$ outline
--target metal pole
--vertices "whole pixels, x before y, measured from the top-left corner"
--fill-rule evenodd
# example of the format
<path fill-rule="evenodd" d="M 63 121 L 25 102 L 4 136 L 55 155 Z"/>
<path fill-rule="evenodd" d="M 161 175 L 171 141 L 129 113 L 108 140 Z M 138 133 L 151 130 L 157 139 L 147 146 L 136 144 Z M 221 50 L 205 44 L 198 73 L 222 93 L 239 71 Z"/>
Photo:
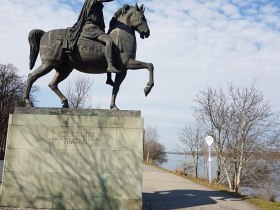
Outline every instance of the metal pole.
<path fill-rule="evenodd" d="M 211 146 L 208 147 L 209 151 L 209 155 L 208 160 L 209 168 L 208 166 L 209 170 L 209 182 L 211 185 L 211 178 L 212 180 L 211 173 L 211 160 L 212 162 L 211 155 Z"/>
<path fill-rule="evenodd" d="M 212 180 L 211 173 L 211 160 L 212 162 L 211 155 L 211 145 L 212 145 L 214 140 L 212 136 L 207 136 L 205 140 L 207 145 L 208 145 L 209 153 L 208 161 L 209 171 L 208 175 L 209 179 L 209 183 L 211 184 L 211 178 Z"/>

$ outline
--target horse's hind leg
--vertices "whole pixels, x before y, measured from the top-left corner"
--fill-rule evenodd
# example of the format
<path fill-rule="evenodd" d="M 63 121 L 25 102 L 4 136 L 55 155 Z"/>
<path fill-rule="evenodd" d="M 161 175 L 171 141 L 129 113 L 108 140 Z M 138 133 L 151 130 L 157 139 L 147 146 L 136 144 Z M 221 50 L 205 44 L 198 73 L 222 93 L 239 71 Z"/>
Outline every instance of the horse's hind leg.
<path fill-rule="evenodd" d="M 62 81 L 67 78 L 72 71 L 73 68 L 66 65 L 67 64 L 62 64 L 57 68 L 56 69 L 56 73 L 54 77 L 50 83 L 49 86 L 58 96 L 61 100 L 63 109 L 64 108 L 69 108 L 68 100 L 61 92 L 58 87 L 58 84 Z"/>
<path fill-rule="evenodd" d="M 30 91 L 34 82 L 39 78 L 45 75 L 50 72 L 53 68 L 53 66 L 49 64 L 41 64 L 36 70 L 28 75 L 28 77 L 25 91 L 24 92 L 23 98 L 25 102 L 27 107 L 32 107 L 33 105 L 29 98 L 30 96 Z"/>

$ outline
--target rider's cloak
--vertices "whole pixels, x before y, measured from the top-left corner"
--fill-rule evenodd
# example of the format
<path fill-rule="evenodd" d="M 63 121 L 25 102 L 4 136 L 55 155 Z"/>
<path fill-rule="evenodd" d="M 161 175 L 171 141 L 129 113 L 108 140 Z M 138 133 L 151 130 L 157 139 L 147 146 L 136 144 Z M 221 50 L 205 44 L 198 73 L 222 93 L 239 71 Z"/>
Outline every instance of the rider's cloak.
<path fill-rule="evenodd" d="M 76 23 L 71 27 L 67 28 L 66 35 L 63 44 L 63 48 L 71 52 L 73 51 L 74 47 L 77 42 L 84 25 L 85 25 L 86 21 L 90 21 L 92 22 L 102 30 L 104 31 L 105 30 L 105 26 L 103 14 L 103 6 L 102 2 L 98 2 L 97 0 L 86 0 L 81 11 L 78 19 Z"/>

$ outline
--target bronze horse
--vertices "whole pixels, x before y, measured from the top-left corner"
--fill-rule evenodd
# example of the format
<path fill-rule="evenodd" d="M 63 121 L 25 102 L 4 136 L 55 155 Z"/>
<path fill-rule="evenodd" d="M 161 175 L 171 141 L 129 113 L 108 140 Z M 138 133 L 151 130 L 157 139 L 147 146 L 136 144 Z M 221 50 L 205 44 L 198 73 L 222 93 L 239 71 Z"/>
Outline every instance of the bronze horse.
<path fill-rule="evenodd" d="M 34 67 L 39 51 L 42 63 L 34 72 L 28 75 L 27 84 L 24 94 L 24 99 L 26 106 L 31 107 L 33 105 L 29 99 L 29 93 L 34 82 L 39 78 L 49 73 L 52 69 L 56 69 L 56 74 L 48 86 L 58 95 L 61 100 L 63 108 L 69 108 L 68 101 L 58 88 L 59 83 L 69 76 L 73 69 L 75 69 L 81 72 L 95 74 L 106 73 L 107 63 L 104 54 L 104 46 L 103 44 L 93 40 L 85 39 L 80 38 L 72 54 L 70 55 L 65 52 L 62 47 L 66 31 L 66 29 L 60 29 L 52 30 L 47 33 L 36 28 L 29 33 L 30 53 L 30 70 Z M 112 96 L 110 106 L 111 109 L 118 109 L 115 103 L 116 97 L 122 82 L 125 79 L 128 69 L 141 69 L 146 68 L 149 72 L 149 80 L 144 90 L 145 95 L 147 96 L 154 85 L 153 72 L 154 69 L 153 64 L 135 60 L 136 56 L 136 43 L 135 30 L 139 33 L 141 38 L 149 38 L 150 32 L 144 13 L 144 6 L 139 7 L 136 3 L 136 6 L 132 6 L 126 5 L 117 11 L 111 21 L 108 33 L 114 44 L 114 51 L 113 56 L 114 64 L 122 73 L 116 74 L 115 81 L 110 83 L 113 87 Z"/>

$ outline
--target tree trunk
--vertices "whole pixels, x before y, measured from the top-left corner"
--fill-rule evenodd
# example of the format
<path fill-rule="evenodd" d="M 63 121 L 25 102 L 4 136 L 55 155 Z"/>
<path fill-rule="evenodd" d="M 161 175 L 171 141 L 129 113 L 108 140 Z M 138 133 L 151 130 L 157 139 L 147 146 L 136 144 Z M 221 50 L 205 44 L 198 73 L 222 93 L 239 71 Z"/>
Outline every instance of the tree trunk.
<path fill-rule="evenodd" d="M 148 149 L 146 161 L 147 164 L 149 164 L 149 147 Z"/>
<path fill-rule="evenodd" d="M 195 172 L 195 178 L 198 178 L 198 162 L 199 158 L 197 154 L 196 159 Z"/>
<path fill-rule="evenodd" d="M 222 162 L 220 157 L 217 156 L 217 162 L 216 177 L 216 182 L 218 183 L 220 181 L 221 173 L 221 167 L 222 163 L 220 162 Z"/>
<path fill-rule="evenodd" d="M 222 163 L 222 156 L 221 141 L 221 130 L 218 130 L 217 151 L 220 154 L 217 154 L 217 163 L 216 178 L 216 183 L 218 183 L 219 182 L 221 177 Z"/>
<path fill-rule="evenodd" d="M 232 187 L 232 183 L 229 172 L 226 166 L 226 164 L 223 160 L 222 163 L 224 166 L 224 168 L 226 175 L 228 183 L 229 191 L 233 192 L 231 191 L 233 191 Z"/>
<path fill-rule="evenodd" d="M 238 169 L 236 175 L 236 180 L 235 187 L 234 191 L 237 192 L 239 191 L 239 187 L 241 179 L 241 175 L 243 167 L 244 159 L 245 142 L 243 140 L 241 145 L 242 149 L 241 147 L 241 153 L 240 155 Z"/>
<path fill-rule="evenodd" d="M 193 161 L 193 177 L 196 177 L 196 167 L 197 163 L 196 162 L 196 158 L 194 153 L 194 151 L 192 155 Z"/>
<path fill-rule="evenodd" d="M 197 160 L 195 160 L 194 163 L 193 176 L 193 177 L 197 178 L 198 164 Z"/>

